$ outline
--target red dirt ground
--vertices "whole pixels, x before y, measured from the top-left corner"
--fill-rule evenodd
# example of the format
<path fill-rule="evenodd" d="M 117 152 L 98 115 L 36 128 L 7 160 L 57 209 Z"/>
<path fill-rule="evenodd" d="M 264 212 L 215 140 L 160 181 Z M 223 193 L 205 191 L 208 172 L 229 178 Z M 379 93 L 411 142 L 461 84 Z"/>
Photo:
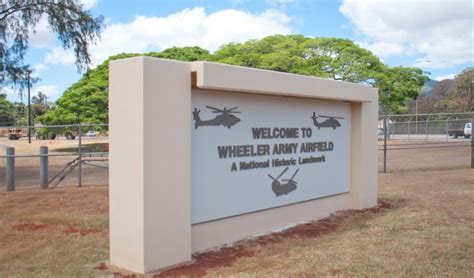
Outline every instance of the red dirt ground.
<path fill-rule="evenodd" d="M 66 226 L 64 230 L 64 226 L 58 225 L 47 224 L 25 223 L 21 223 L 17 224 L 11 225 L 11 228 L 15 230 L 22 231 L 38 231 L 46 229 L 63 229 L 63 232 L 67 234 L 78 234 L 82 236 L 101 233 L 105 232 L 105 230 L 97 229 L 85 229 L 72 226 Z"/>
<path fill-rule="evenodd" d="M 345 219 L 358 214 L 371 213 L 379 213 L 394 206 L 389 203 L 380 199 L 378 203 L 374 208 L 359 210 L 349 210 L 338 212 L 320 220 L 298 225 L 280 232 L 264 235 L 256 238 L 235 243 L 233 246 L 222 248 L 193 255 L 193 261 L 188 264 L 169 269 L 154 275 L 153 278 L 168 277 L 176 277 L 187 276 L 196 277 L 203 276 L 212 268 L 232 265 L 236 261 L 240 258 L 249 257 L 256 255 L 252 247 L 257 246 L 263 246 L 274 243 L 277 243 L 289 238 L 308 238 L 315 237 L 336 231 L 341 225 Z M 338 269 L 332 269 L 331 273 L 336 274 L 341 271 Z M 131 277 L 129 276 L 120 276 L 120 273 L 113 273 L 121 277 Z"/>
<path fill-rule="evenodd" d="M 51 225 L 44 224 L 26 223 L 22 223 L 20 224 L 16 224 L 11 226 L 12 229 L 20 231 L 36 231 L 45 229 L 49 227 Z"/>

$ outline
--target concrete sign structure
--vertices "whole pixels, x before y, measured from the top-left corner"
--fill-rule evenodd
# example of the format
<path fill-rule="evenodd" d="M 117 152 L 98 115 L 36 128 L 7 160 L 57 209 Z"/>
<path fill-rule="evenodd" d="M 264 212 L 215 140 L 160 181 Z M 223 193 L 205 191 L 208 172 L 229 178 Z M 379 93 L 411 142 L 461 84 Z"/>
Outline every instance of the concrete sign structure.
<path fill-rule="evenodd" d="M 191 253 L 233 242 L 240 239 L 327 216 L 336 210 L 368 208 L 375 205 L 377 196 L 377 121 L 378 101 L 377 90 L 366 86 L 311 77 L 204 62 L 183 62 L 143 57 L 138 57 L 110 62 L 110 260 L 114 265 L 141 273 L 152 271 L 191 260 Z"/>

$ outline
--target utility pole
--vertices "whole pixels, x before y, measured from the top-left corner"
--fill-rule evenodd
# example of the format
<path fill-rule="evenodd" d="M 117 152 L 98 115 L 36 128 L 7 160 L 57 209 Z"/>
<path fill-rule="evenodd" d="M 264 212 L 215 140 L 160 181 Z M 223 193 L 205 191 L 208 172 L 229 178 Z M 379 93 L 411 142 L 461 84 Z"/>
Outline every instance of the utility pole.
<path fill-rule="evenodd" d="M 27 119 L 28 131 L 28 141 L 30 145 L 31 143 L 31 98 L 30 94 L 31 88 L 31 83 L 30 76 L 31 72 L 29 69 L 27 72 L 27 79 L 28 85 L 27 83 L 28 89 L 28 115 Z"/>

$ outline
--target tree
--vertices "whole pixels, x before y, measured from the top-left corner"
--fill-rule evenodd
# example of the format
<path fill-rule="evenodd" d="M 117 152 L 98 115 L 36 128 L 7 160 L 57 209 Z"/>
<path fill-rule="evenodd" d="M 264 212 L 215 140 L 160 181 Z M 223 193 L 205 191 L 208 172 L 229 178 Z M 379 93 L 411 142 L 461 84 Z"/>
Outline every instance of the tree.
<path fill-rule="evenodd" d="M 169 59 L 173 59 L 183 61 L 208 61 L 212 60 L 212 56 L 208 50 L 195 46 L 193 47 L 174 47 L 166 49 L 161 52 L 153 53 L 149 53 L 145 55 L 148 56 Z"/>
<path fill-rule="evenodd" d="M 251 40 L 242 44 L 233 43 L 222 46 L 215 54 L 214 59 L 219 62 L 238 65 L 320 77 L 350 82 L 372 85 L 379 88 L 380 98 L 381 103 L 392 112 L 403 112 L 406 108 L 406 100 L 416 98 L 428 77 L 420 69 L 399 67 L 391 68 L 385 65 L 374 55 L 369 51 L 360 47 L 350 40 L 334 38 L 310 38 L 299 35 L 291 35 L 287 36 L 277 35 L 258 40 Z"/>
<path fill-rule="evenodd" d="M 375 75 L 384 67 L 382 62 L 374 55 L 369 51 L 358 46 L 350 40 L 333 38 L 310 38 L 299 35 L 277 36 L 269 36 L 260 40 L 251 40 L 241 44 L 233 43 L 222 46 L 214 55 L 214 60 L 223 63 L 279 71 L 320 77 L 351 82 L 372 84 Z"/>
<path fill-rule="evenodd" d="M 15 121 L 14 114 L 14 106 L 11 102 L 6 99 L 6 94 L 0 94 L 0 126 L 10 126 L 14 124 L 14 119 Z"/>
<path fill-rule="evenodd" d="M 56 102 L 55 107 L 47 112 L 42 116 L 38 118 L 41 123 L 46 125 L 57 124 L 96 123 L 108 123 L 108 69 L 110 61 L 138 56 L 146 56 L 158 58 L 164 58 L 175 59 L 185 61 L 210 60 L 210 55 L 207 50 L 197 47 L 184 47 L 180 48 L 174 47 L 160 52 L 152 52 L 143 54 L 125 53 L 112 56 L 94 69 L 90 70 L 78 81 L 69 87 L 64 93 Z"/>
<path fill-rule="evenodd" d="M 30 30 L 34 30 L 34 26 L 39 22 L 42 17 L 46 18 L 52 31 L 56 33 L 63 48 L 73 50 L 75 57 L 75 63 L 79 71 L 85 70 L 91 61 L 89 50 L 89 45 L 97 40 L 103 28 L 103 17 L 93 17 L 90 12 L 85 10 L 78 0 L 4 0 L 0 2 L 0 87 L 6 86 L 17 87 L 22 89 L 27 87 L 27 75 L 29 70 L 29 66 L 23 64 L 23 59 L 29 45 L 29 36 Z"/>
<path fill-rule="evenodd" d="M 46 113 L 50 108 L 48 103 L 47 102 L 47 96 L 40 91 L 37 95 L 32 97 L 31 102 L 31 109 L 33 120 L 35 123 L 35 119 L 40 116 Z"/>
<path fill-rule="evenodd" d="M 430 91 L 424 92 L 418 100 L 418 113 L 456 113 L 469 112 L 471 105 L 471 93 L 470 83 L 474 78 L 474 68 L 470 67 L 465 69 L 453 79 L 447 79 L 439 81 Z M 410 112 L 415 113 L 415 102 L 410 102 Z"/>
<path fill-rule="evenodd" d="M 468 112 L 474 109 L 471 102 L 472 98 L 472 85 L 471 83 L 474 79 L 474 68 L 472 67 L 467 68 L 455 78 L 453 85 L 448 92 L 446 98 L 446 106 L 450 112 Z"/>
<path fill-rule="evenodd" d="M 344 81 L 361 83 L 380 87 L 380 92 L 391 92 L 390 98 L 381 95 L 381 100 L 387 103 L 393 111 L 403 111 L 406 99 L 417 97 L 422 85 L 427 78 L 421 70 L 414 68 L 388 68 L 375 56 L 371 52 L 360 47 L 348 40 L 331 38 L 310 38 L 299 35 L 278 35 L 266 37 L 260 40 L 251 40 L 242 44 L 232 43 L 223 46 L 212 55 L 207 50 L 197 47 L 173 47 L 160 52 L 152 52 L 143 54 L 131 53 L 125 53 L 113 56 L 96 68 L 88 71 L 79 81 L 70 86 L 56 102 L 56 107 L 39 118 L 42 124 L 72 124 L 80 122 L 95 123 L 108 123 L 108 64 L 112 60 L 138 56 L 146 56 L 187 61 L 214 61 L 222 63 L 321 77 Z"/>
<path fill-rule="evenodd" d="M 382 105 L 383 113 L 397 113 L 404 112 L 407 108 L 407 100 L 417 98 L 423 86 L 429 79 L 421 69 L 405 67 L 400 66 L 391 68 L 387 67 L 374 76 L 374 81 L 375 79 L 374 85 L 379 88 L 379 101 Z"/>

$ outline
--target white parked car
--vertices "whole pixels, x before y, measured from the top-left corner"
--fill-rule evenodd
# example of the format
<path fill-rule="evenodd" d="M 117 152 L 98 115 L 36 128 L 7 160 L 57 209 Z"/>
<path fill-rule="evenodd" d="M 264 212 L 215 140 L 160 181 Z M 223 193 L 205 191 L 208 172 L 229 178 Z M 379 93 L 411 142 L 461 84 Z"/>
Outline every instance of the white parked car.
<path fill-rule="evenodd" d="M 98 132 L 91 130 L 89 130 L 86 134 L 86 136 L 90 137 L 94 137 L 98 135 Z"/>
<path fill-rule="evenodd" d="M 466 123 L 465 127 L 464 128 L 464 137 L 466 138 L 470 138 L 468 137 L 472 136 L 472 123 Z"/>

